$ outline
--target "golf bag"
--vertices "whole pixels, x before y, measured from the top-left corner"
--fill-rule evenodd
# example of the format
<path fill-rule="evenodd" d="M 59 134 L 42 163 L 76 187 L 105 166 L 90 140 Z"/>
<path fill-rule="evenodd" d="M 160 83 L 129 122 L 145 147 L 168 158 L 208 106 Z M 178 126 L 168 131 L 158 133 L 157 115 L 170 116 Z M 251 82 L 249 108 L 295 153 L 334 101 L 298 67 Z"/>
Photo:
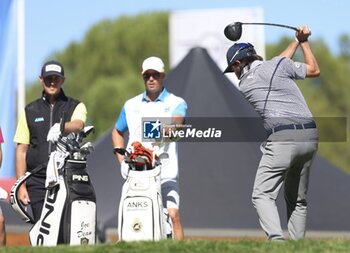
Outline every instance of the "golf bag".
<path fill-rule="evenodd" d="M 115 148 L 114 151 L 124 155 L 126 161 L 129 165 L 129 172 L 122 189 L 121 199 L 119 204 L 118 219 L 118 232 L 119 240 L 127 241 L 150 240 L 156 241 L 173 237 L 172 228 L 172 224 L 166 208 L 163 207 L 161 189 L 160 175 L 161 169 L 160 157 L 153 155 L 153 163 L 151 167 L 147 165 L 141 156 L 134 155 L 121 148 Z M 163 158 L 168 155 L 163 153 Z M 130 159 L 131 156 L 135 158 Z"/>
<path fill-rule="evenodd" d="M 10 197 L 10 203 L 13 208 L 25 221 L 34 225 L 29 232 L 30 241 L 33 246 L 53 246 L 59 244 L 68 244 L 72 245 L 87 244 L 95 244 L 96 236 L 96 196 L 87 169 L 87 156 L 94 150 L 90 142 L 81 146 L 82 139 L 92 132 L 93 127 L 86 127 L 78 134 L 71 133 L 66 137 L 61 136 L 58 141 L 56 150 L 51 153 L 47 167 L 47 177 L 45 185 L 47 189 L 44 203 L 40 219 L 34 224 L 34 220 L 23 205 L 18 198 L 18 191 L 20 187 L 26 180 L 46 166 L 40 166 L 36 168 L 31 172 L 28 172 L 16 181 L 11 190 Z"/>

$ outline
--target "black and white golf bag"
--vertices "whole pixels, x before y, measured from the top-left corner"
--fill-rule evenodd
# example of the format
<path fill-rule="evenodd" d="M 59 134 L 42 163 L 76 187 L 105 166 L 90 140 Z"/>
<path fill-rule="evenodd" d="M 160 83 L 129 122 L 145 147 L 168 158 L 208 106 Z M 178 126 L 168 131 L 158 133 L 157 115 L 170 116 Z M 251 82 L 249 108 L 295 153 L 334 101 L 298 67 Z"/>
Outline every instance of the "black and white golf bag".
<path fill-rule="evenodd" d="M 59 244 L 68 244 L 72 245 L 89 244 L 95 244 L 96 238 L 96 196 L 87 169 L 86 161 L 88 155 L 94 150 L 90 142 L 81 146 L 82 139 L 88 135 L 93 129 L 93 127 L 85 127 L 81 133 L 75 134 L 72 133 L 65 137 L 61 137 L 58 141 L 56 150 L 51 153 L 47 167 L 46 192 L 45 199 L 40 219 L 35 224 L 33 219 L 26 209 L 20 201 L 17 196 L 19 188 L 27 179 L 45 167 L 45 166 L 38 167 L 31 172 L 28 172 L 16 181 L 11 190 L 10 201 L 12 207 L 25 221 L 34 224 L 29 233 L 30 241 L 33 246 L 53 246 Z"/>
<path fill-rule="evenodd" d="M 122 189 L 121 199 L 119 204 L 118 219 L 118 232 L 119 240 L 128 241 L 151 240 L 155 241 L 170 238 L 173 236 L 172 229 L 172 224 L 166 208 L 163 207 L 161 189 L 161 183 L 160 178 L 161 166 L 160 159 L 154 159 L 155 163 L 150 170 L 145 164 L 141 171 L 133 162 L 127 159 L 128 153 L 126 150 L 120 151 L 122 149 L 119 149 L 118 153 L 124 154 L 129 165 L 129 172 Z M 140 159 L 136 162 L 140 165 Z"/>

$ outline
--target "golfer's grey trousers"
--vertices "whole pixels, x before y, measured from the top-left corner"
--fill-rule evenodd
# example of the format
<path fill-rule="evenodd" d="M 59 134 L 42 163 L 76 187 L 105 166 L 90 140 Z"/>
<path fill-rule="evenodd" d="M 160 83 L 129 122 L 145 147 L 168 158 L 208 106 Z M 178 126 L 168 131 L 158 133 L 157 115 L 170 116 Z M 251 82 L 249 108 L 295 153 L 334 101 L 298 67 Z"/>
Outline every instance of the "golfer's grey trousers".
<path fill-rule="evenodd" d="M 284 196 L 287 207 L 287 217 L 288 231 L 292 239 L 296 240 L 304 238 L 305 233 L 307 210 L 307 193 L 309 178 L 310 168 L 317 150 L 318 144 L 318 134 L 316 129 L 299 129 L 295 130 L 283 130 L 270 135 L 266 142 L 261 145 L 261 150 L 263 154 L 257 171 L 253 189 L 252 200 L 254 207 L 256 208 L 259 219 L 260 225 L 267 235 L 269 240 L 280 239 L 285 239 L 281 226 L 279 215 L 276 204 L 276 199 L 283 184 L 284 186 Z"/>

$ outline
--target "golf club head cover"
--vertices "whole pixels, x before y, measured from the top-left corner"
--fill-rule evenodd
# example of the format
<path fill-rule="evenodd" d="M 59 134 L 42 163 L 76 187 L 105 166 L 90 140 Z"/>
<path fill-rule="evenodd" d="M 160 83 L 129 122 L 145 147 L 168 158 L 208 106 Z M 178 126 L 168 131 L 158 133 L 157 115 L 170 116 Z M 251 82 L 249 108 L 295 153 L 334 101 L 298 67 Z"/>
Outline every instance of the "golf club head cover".
<path fill-rule="evenodd" d="M 153 163 L 153 151 L 149 149 L 144 147 L 140 142 L 134 142 L 131 144 L 133 148 L 133 151 L 130 156 L 130 160 L 136 162 L 136 166 L 138 161 L 140 157 L 141 158 L 146 162 L 147 168 L 151 168 Z M 140 166 L 143 166 L 143 164 L 140 164 Z"/>

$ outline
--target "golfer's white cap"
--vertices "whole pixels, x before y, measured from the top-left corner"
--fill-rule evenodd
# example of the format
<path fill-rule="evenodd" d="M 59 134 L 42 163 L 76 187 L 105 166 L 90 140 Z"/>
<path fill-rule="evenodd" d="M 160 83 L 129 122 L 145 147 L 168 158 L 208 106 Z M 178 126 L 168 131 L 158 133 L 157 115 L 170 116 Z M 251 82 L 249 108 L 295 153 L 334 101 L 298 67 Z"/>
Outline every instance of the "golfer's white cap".
<path fill-rule="evenodd" d="M 163 73 L 164 71 L 164 65 L 163 61 L 160 58 L 153 56 L 144 60 L 142 66 L 142 74 L 143 74 L 148 70 L 154 70 L 160 73 Z"/>

